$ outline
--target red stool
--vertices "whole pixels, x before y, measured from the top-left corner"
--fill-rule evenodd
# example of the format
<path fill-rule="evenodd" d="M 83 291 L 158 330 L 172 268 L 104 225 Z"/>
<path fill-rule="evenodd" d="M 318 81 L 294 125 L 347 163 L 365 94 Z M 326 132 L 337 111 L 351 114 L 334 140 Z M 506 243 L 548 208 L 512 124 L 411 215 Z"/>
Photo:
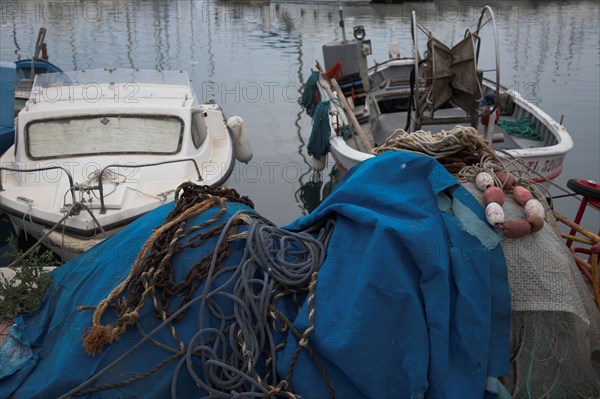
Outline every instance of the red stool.
<path fill-rule="evenodd" d="M 584 180 L 570 179 L 566 185 L 576 193 L 582 195 L 583 199 L 577 213 L 574 222 L 569 220 L 555 211 L 556 219 L 571 228 L 570 234 L 561 234 L 562 237 L 566 239 L 566 244 L 572 253 L 574 259 L 578 267 L 592 285 L 596 306 L 600 311 L 600 295 L 599 266 L 600 244 L 600 231 L 597 235 L 581 227 L 579 224 L 588 205 L 599 210 L 600 210 L 600 185 L 594 182 Z M 581 247 L 571 248 L 574 240 L 587 246 Z M 587 261 L 578 256 L 577 253 L 581 253 L 589 255 Z M 575 236 L 578 233 L 582 234 L 584 237 Z"/>
<path fill-rule="evenodd" d="M 577 212 L 574 222 L 579 225 L 582 219 L 588 204 L 594 208 L 600 210 L 600 184 L 594 183 L 596 182 L 586 180 L 570 179 L 567 183 L 567 187 L 576 193 L 582 195 L 583 199 Z M 567 240 L 566 244 L 568 248 L 571 248 L 573 240 Z M 577 232 L 572 228 L 569 235 L 573 235 Z M 600 230 L 598 234 L 600 236 Z"/>

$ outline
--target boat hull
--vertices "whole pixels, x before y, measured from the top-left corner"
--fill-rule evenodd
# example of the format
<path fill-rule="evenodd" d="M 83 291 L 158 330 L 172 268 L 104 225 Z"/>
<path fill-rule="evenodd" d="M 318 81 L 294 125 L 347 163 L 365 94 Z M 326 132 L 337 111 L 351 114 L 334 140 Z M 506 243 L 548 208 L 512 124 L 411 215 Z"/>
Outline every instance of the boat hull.
<path fill-rule="evenodd" d="M 0 210 L 6 213 L 17 235 L 25 235 L 36 240 L 42 240 L 43 244 L 50 249 L 64 260 L 70 260 L 120 231 L 127 225 L 145 214 L 171 200 L 174 192 L 178 185 L 188 181 L 196 181 L 195 176 L 190 176 L 189 178 L 163 185 L 164 191 L 167 195 L 162 199 L 155 199 L 151 201 L 146 201 L 138 207 L 125 207 L 121 210 L 109 209 L 105 215 L 98 214 L 98 207 L 91 210 L 102 229 L 90 219 L 85 211 L 63 222 L 61 220 L 64 214 L 58 213 L 45 218 L 32 209 L 28 212 L 23 212 L 10 204 L 0 196 Z M 217 175 L 211 180 L 200 182 L 212 186 L 224 184 L 232 172 L 235 161 L 233 145 L 230 143 L 228 148 L 229 154 L 227 165 L 221 165 L 222 172 Z M 79 221 L 82 217 L 86 218 L 85 228 L 72 222 Z M 208 163 L 203 170 L 212 170 L 212 164 Z"/>
<path fill-rule="evenodd" d="M 562 167 L 565 156 L 573 148 L 573 142 L 566 128 L 557 122 L 542 110 L 522 97 L 518 92 L 501 88 L 501 92 L 509 96 L 515 107 L 514 116 L 520 118 L 525 117 L 533 121 L 539 130 L 543 132 L 543 140 L 542 145 L 524 140 L 520 144 L 520 148 L 510 148 L 492 145 L 498 156 L 508 161 L 521 159 L 528 170 L 530 179 L 539 182 L 555 179 L 562 171 Z M 330 138 L 330 152 L 337 165 L 343 172 L 347 171 L 357 164 L 373 156 L 353 148 L 333 132 Z M 406 68 L 414 62 L 410 59 L 395 59 L 386 62 L 370 69 L 369 74 L 377 84 L 382 82 L 376 74 L 386 75 L 386 70 L 401 69 L 406 72 Z M 487 93 L 495 93 L 496 87 L 495 82 L 484 80 L 483 85 Z M 335 95 L 331 93 L 321 93 L 326 99 Z M 332 124 L 336 123 L 335 118 L 329 121 L 332 122 L 331 131 L 336 132 Z M 444 129 L 453 127 L 443 126 Z M 403 124 L 397 128 L 404 128 Z"/>
<path fill-rule="evenodd" d="M 107 231 L 97 237 L 78 237 L 62 232 L 60 228 L 53 231 L 49 228 L 41 224 L 29 221 L 27 218 L 20 218 L 9 214 L 9 219 L 17 235 L 23 236 L 29 240 L 36 241 L 42 240 L 42 244 L 46 247 L 51 250 L 65 261 L 71 260 L 96 245 L 120 231 L 124 226 Z"/>

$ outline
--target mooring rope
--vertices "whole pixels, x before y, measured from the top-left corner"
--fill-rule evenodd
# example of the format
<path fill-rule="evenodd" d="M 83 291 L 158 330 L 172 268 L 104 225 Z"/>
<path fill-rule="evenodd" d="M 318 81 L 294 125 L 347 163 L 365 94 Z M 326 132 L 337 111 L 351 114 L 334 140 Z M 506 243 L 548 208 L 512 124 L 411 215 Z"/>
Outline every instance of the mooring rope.
<path fill-rule="evenodd" d="M 279 396 L 293 398 L 291 379 L 293 369 L 301 351 L 305 350 L 323 375 L 331 398 L 334 392 L 324 367 L 310 346 L 310 337 L 315 321 L 315 300 L 318 272 L 324 261 L 334 222 L 330 221 L 298 233 L 281 229 L 251 210 L 240 210 L 225 222 L 208 230 L 224 215 L 227 200 L 251 204 L 232 190 L 201 188 L 190 183 L 177 189 L 175 208 L 163 225 L 154 232 L 144 245 L 129 274 L 95 309 L 92 328 L 84 334 L 84 346 L 90 355 L 99 354 L 104 345 L 112 343 L 130 327 L 136 325 L 144 338 L 129 351 L 138 349 L 142 342 L 151 342 L 171 353 L 169 357 L 145 372 L 126 380 L 90 387 L 96 376 L 67 393 L 64 397 L 74 396 L 124 385 L 147 377 L 172 361 L 177 361 L 171 384 L 171 397 L 176 398 L 181 372 L 185 370 L 199 388 L 211 395 L 224 398 L 267 397 Z M 173 257 L 185 249 L 204 244 L 210 237 L 218 239 L 214 249 L 195 264 L 180 283 L 173 282 Z M 174 327 L 190 309 L 190 304 L 199 302 L 199 327 L 190 341 L 184 344 Z M 277 371 L 277 353 L 287 345 L 287 332 L 298 342 L 286 374 L 282 380 Z M 138 323 L 140 310 L 150 300 L 162 323 L 150 333 L 144 333 Z M 297 314 L 306 296 L 309 316 L 307 330 L 299 331 L 280 308 L 284 300 L 286 309 L 294 308 Z M 231 251 L 231 242 L 245 238 L 244 252 L 239 265 L 222 265 Z M 200 225 L 188 227 L 185 221 L 211 208 L 216 208 L 214 215 Z M 169 330 L 176 343 L 174 348 L 151 338 L 164 327 Z M 115 306 L 119 315 L 115 325 L 101 325 L 102 316 L 109 306 Z M 175 308 L 169 306 L 171 298 L 183 297 Z M 204 283 L 202 293 L 194 292 Z"/>
<path fill-rule="evenodd" d="M 45 232 L 43 236 L 36 241 L 30 248 L 9 264 L 6 268 L 9 269 L 14 267 L 21 263 L 22 259 L 28 256 L 32 253 L 55 231 L 62 226 L 64 230 L 66 224 L 66 220 L 78 212 L 82 209 L 89 213 L 102 234 L 106 233 L 91 210 L 88 206 L 80 202 L 76 202 L 76 203 L 68 206 L 64 213 L 62 218 L 52 226 L 49 230 Z M 65 234 L 63 229 L 63 240 Z"/>

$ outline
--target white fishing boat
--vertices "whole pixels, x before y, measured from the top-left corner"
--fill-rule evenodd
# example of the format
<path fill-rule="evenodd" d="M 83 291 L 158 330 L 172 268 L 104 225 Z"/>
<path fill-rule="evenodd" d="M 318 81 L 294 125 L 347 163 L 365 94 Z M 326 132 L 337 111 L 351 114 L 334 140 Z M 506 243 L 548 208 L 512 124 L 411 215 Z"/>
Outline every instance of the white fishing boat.
<path fill-rule="evenodd" d="M 17 117 L 16 142 L 0 159 L 0 209 L 8 215 L 17 233 L 40 239 L 64 259 L 70 259 L 118 231 L 143 214 L 172 199 L 175 188 L 185 181 L 214 186 L 224 183 L 232 171 L 236 157 L 241 161 L 248 162 L 252 156 L 241 117 L 233 117 L 226 121 L 223 111 L 216 103 L 199 103 L 186 72 L 177 71 L 127 70 L 107 68 L 98 70 L 37 75 L 29 99 Z"/>
<path fill-rule="evenodd" d="M 372 149 L 385 143 L 403 130 L 409 132 L 420 130 L 435 132 L 450 130 L 458 125 L 473 127 L 490 144 L 499 157 L 509 160 L 522 159 L 533 180 L 540 181 L 555 179 L 561 172 L 564 157 L 572 148 L 573 142 L 566 128 L 514 90 L 508 90 L 500 85 L 499 52 L 494 13 L 488 5 L 482 11 L 476 30 L 467 32 L 460 42 L 450 49 L 441 42 L 412 14 L 412 32 L 415 58 L 399 58 L 398 46 L 390 46 L 390 59 L 367 69 L 367 57 L 371 52 L 370 40 L 364 40 L 365 32 L 362 26 L 354 28 L 355 40 L 345 40 L 323 46 L 325 68 L 329 71 L 318 78 L 319 100 L 330 101 L 330 129 L 329 150 L 341 170 L 346 171 L 358 163 L 373 156 Z M 495 67 L 484 71 L 480 69 L 481 29 L 487 25 L 493 28 L 493 49 L 495 53 Z M 419 36 L 426 35 L 426 49 L 422 57 L 419 51 Z M 341 130 L 348 126 L 354 133 L 344 139 Z M 496 79 L 487 79 L 483 73 L 494 73 Z M 338 83 L 332 75 L 341 75 Z"/>

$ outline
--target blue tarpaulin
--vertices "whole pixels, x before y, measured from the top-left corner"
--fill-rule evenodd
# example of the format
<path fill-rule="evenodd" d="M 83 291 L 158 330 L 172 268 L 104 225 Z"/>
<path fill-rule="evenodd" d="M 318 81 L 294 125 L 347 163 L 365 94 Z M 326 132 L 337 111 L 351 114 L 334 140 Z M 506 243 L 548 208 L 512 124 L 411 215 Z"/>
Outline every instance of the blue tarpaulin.
<path fill-rule="evenodd" d="M 510 302 L 505 263 L 497 234 L 486 224 L 483 209 L 434 159 L 406 153 L 386 153 L 353 168 L 335 190 L 315 211 L 291 224 L 288 229 L 301 230 L 324 218 L 336 218 L 336 224 L 325 261 L 318 276 L 315 297 L 315 327 L 310 336 L 310 344 L 322 362 L 338 398 L 484 398 L 487 378 L 509 374 L 509 336 Z M 31 346 L 33 356 L 19 371 L 0 379 L 0 398 L 38 398 L 57 397 L 84 381 L 140 340 L 140 334 L 131 328 L 116 342 L 107 346 L 101 356 L 91 358 L 83 351 L 81 335 L 91 324 L 91 311 L 76 311 L 79 305 L 96 305 L 125 277 L 139 250 L 155 227 L 161 225 L 173 205 L 165 205 L 136 221 L 117 235 L 55 271 L 54 281 L 37 314 L 17 319 L 23 336 Z M 171 380 L 175 366 L 173 362 L 145 380 L 88 396 L 107 398 L 139 397 L 158 398 L 169 397 Z M 305 351 L 301 351 L 295 365 L 291 385 L 292 391 L 306 398 L 327 398 L 328 394 L 322 373 Z M 95 384 L 119 380 L 135 372 L 143 372 L 169 355 L 163 350 L 148 343 Z M 207 248 L 199 247 L 172 261 L 180 279 L 195 257 L 205 256 Z M 278 354 L 278 371 L 284 377 L 298 342 L 290 335 L 286 348 Z M 198 320 L 186 317 L 177 327 L 186 343 L 198 328 Z M 151 307 L 142 308 L 140 320 L 147 331 L 158 324 Z M 293 322 L 301 332 L 308 326 L 308 307 L 306 302 Z M 191 379 L 180 376 L 179 391 L 191 394 L 196 388 Z M 226 263 L 233 264 L 240 259 L 243 247 L 239 241 Z M 230 210 L 221 220 L 234 213 L 242 205 L 230 205 Z M 158 340 L 170 340 L 168 330 L 156 336 Z M 205 220 L 215 214 L 211 212 L 196 217 Z"/>
<path fill-rule="evenodd" d="M 319 275 L 316 296 L 316 328 L 310 339 L 324 362 L 340 398 L 483 398 L 487 376 L 509 375 L 510 300 L 505 262 L 498 236 L 485 222 L 484 209 L 435 159 L 407 153 L 385 153 L 352 169 L 331 195 L 316 210 L 287 227 L 291 229 L 301 229 L 325 217 L 336 217 L 336 226 L 330 244 L 329 254 Z M 303 353 L 300 357 L 292 384 L 297 393 L 307 398 L 323 397 L 326 390 L 314 363 Z M 301 331 L 307 324 L 306 306 L 295 321 Z M 283 356 L 289 360 L 295 345 L 288 345 Z"/>
<path fill-rule="evenodd" d="M 59 397 L 100 371 L 141 339 L 141 335 L 135 328 L 131 328 L 114 343 L 105 347 L 102 355 L 94 357 L 88 356 L 82 345 L 82 335 L 91 325 L 93 311 L 78 311 L 77 306 L 88 305 L 95 306 L 110 293 L 113 288 L 126 278 L 141 248 L 156 227 L 163 225 L 166 215 L 174 209 L 170 202 L 137 220 L 119 233 L 54 271 L 54 278 L 38 313 L 17 318 L 17 324 L 33 351 L 33 356 L 19 371 L 10 376 L 0 379 L 0 398 L 42 399 Z M 171 378 L 177 362 L 171 362 L 149 377 L 122 387 L 105 390 L 86 397 L 101 398 L 161 398 L 170 397 Z M 146 344 L 97 381 L 94 386 L 128 379 L 136 373 L 144 373 L 171 354 L 151 344 Z M 192 252 L 197 256 L 179 257 L 174 273 L 179 281 L 194 261 L 205 255 L 206 248 L 199 247 Z M 154 308 L 148 304 L 140 311 L 140 323 L 145 332 L 149 332 L 161 322 L 154 315 Z M 178 330 L 183 340 L 188 343 L 198 326 L 198 317 L 188 317 L 178 324 Z M 160 342 L 172 344 L 173 340 L 166 328 L 154 337 Z M 192 380 L 180 380 L 180 392 L 193 392 L 195 388 Z M 214 207 L 190 222 L 209 220 L 216 213 Z M 244 207 L 233 202 L 221 221 Z M 241 253 L 238 245 L 231 258 L 232 265 L 237 262 Z M 114 311 L 103 319 L 106 324 L 114 319 Z M 190 309 L 190 314 L 197 314 L 197 306 Z M 206 246 L 214 246 L 214 240 L 210 240 Z"/>

